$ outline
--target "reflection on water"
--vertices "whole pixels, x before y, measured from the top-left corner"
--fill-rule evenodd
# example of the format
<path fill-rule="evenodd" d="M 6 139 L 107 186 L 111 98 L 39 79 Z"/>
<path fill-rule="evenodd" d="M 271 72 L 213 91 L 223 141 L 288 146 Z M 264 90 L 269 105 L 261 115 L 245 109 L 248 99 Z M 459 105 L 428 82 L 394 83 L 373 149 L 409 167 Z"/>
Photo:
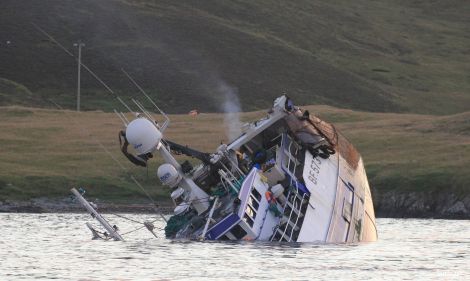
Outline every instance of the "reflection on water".
<path fill-rule="evenodd" d="M 374 243 L 350 245 L 282 244 L 260 242 L 199 242 L 166 240 L 161 229 L 165 226 L 161 219 L 155 222 L 157 236 L 162 237 L 156 240 L 145 228 L 125 236 L 125 242 L 91 240 L 91 234 L 84 224 L 92 218 L 84 214 L 0 214 L 0 280 L 38 279 L 135 280 L 236 280 L 244 279 L 273 280 L 306 280 L 319 279 L 332 280 L 397 279 L 470 280 L 470 221 L 395 219 L 378 219 L 379 241 Z M 134 223 L 107 214 L 109 220 L 119 225 L 122 234 L 139 226 Z M 149 215 L 126 215 L 137 220 L 154 219 Z"/>

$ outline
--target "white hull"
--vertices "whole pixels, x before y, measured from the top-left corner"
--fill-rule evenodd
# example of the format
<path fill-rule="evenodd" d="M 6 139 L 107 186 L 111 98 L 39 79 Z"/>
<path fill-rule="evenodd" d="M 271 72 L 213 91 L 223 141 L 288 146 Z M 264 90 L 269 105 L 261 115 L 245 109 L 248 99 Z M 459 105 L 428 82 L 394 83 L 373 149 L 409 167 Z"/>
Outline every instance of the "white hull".
<path fill-rule="evenodd" d="M 362 159 L 353 146 L 330 124 L 294 106 L 285 95 L 276 100 L 267 117 L 246 125 L 243 134 L 228 145 L 223 145 L 213 154 L 205 154 L 162 139 L 163 133 L 155 122 L 136 120 L 129 123 L 126 134 L 136 140 L 133 146 L 139 149 L 142 155 L 158 150 L 167 164 L 160 166 L 158 173 L 162 182 L 173 188 L 172 197 L 178 205 L 165 230 L 168 238 L 179 238 L 221 240 L 254 240 L 292 242 L 318 242 L 337 243 L 367 241 L 375 241 L 377 237 L 372 199 Z M 171 156 L 172 151 L 199 158 L 203 163 L 195 168 L 187 163 L 180 164 Z M 140 124 L 151 127 L 149 134 Z"/>

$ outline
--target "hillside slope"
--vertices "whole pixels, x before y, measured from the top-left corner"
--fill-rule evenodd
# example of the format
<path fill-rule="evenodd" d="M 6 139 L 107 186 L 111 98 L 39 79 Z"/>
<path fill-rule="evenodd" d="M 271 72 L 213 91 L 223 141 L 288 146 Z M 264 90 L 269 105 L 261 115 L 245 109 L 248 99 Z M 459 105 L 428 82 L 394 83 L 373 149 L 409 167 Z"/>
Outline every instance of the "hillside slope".
<path fill-rule="evenodd" d="M 73 43 L 80 39 L 87 45 L 83 50 L 83 62 L 88 65 L 114 89 L 123 96 L 131 96 L 136 92 L 119 70 L 122 66 L 135 77 L 148 92 L 172 112 L 185 112 L 196 107 L 205 111 L 223 111 L 222 102 L 238 94 L 243 110 L 256 110 L 270 105 L 271 99 L 285 91 L 299 102 L 307 104 L 327 104 L 339 107 L 371 111 L 385 111 L 439 114 L 448 114 L 468 111 L 470 106 L 469 52 L 470 38 L 468 34 L 470 7 L 466 0 L 436 1 L 345 1 L 271 1 L 217 1 L 85 0 L 81 1 L 63 0 L 28 1 L 24 0 L 2 0 L 0 6 L 0 77 L 27 89 L 34 94 L 34 99 L 18 99 L 18 93 L 11 90 L 0 95 L 0 105 L 20 104 L 49 107 L 48 98 L 71 109 L 75 106 L 76 65 L 73 59 L 51 43 L 32 26 L 31 22 L 36 23 L 74 52 Z M 89 74 L 82 75 L 82 105 L 84 109 L 111 109 L 118 106 L 115 101 Z"/>
<path fill-rule="evenodd" d="M 117 133 L 121 126 L 119 119 L 112 113 L 94 112 L 79 113 L 75 112 L 0 106 L 0 202 L 26 200 L 42 197 L 57 198 L 67 198 L 71 187 L 82 186 L 86 188 L 88 197 L 115 202 L 145 202 L 145 196 L 129 177 L 131 173 L 146 187 L 154 198 L 167 203 L 169 191 L 160 186 L 155 171 L 162 160 L 157 157 L 151 161 L 148 170 L 134 166 L 120 153 Z M 324 106 L 309 106 L 309 110 L 328 121 L 333 122 L 360 151 L 364 159 L 378 215 L 395 216 L 470 217 L 470 175 L 467 170 L 470 165 L 470 112 L 440 117 L 424 115 L 358 112 Z M 208 152 L 214 151 L 221 141 L 226 141 L 223 114 L 201 114 L 196 118 L 186 115 L 171 115 L 172 124 L 166 133 L 169 139 Z M 241 114 L 242 120 L 247 121 L 263 116 L 264 111 Z"/>

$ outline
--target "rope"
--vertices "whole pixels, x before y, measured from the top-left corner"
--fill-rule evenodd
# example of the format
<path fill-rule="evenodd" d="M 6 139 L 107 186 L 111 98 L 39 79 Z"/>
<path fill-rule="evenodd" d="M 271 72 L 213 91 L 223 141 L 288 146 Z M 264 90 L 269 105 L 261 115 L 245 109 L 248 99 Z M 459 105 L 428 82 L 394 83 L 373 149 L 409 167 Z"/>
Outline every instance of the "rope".
<path fill-rule="evenodd" d="M 125 216 L 114 213 L 112 213 L 110 214 L 124 219 L 138 224 L 144 224 L 145 226 L 145 222 L 141 222 L 130 218 L 126 217 Z M 153 220 L 148 222 L 153 223 L 159 220 L 157 219 L 155 219 Z M 156 227 L 157 229 L 162 230 L 162 228 L 158 228 Z"/>
<path fill-rule="evenodd" d="M 120 233 L 121 236 L 123 236 L 137 231 L 141 229 L 146 227 L 145 225 L 140 227 L 139 227 L 135 229 L 124 233 Z"/>
<path fill-rule="evenodd" d="M 118 217 L 119 217 L 132 222 L 140 224 L 144 224 L 145 223 L 129 218 L 128 218 L 124 216 L 114 213 L 111 214 Z"/>
<path fill-rule="evenodd" d="M 144 225 L 124 233 L 120 233 L 121 237 L 122 236 L 132 233 L 141 229 L 145 227 L 148 229 L 148 228 L 145 222 L 141 222 L 127 217 L 125 216 L 114 213 L 111 213 L 111 215 L 113 215 L 132 222 L 135 223 Z M 159 238 L 153 233 L 153 229 L 157 229 L 161 231 L 165 230 L 162 228 L 153 226 L 153 225 L 153 223 L 157 221 L 159 219 L 155 219 L 152 221 L 147 222 L 148 223 L 152 224 L 153 228 L 152 226 L 152 230 L 149 229 L 150 232 L 157 238 Z"/>

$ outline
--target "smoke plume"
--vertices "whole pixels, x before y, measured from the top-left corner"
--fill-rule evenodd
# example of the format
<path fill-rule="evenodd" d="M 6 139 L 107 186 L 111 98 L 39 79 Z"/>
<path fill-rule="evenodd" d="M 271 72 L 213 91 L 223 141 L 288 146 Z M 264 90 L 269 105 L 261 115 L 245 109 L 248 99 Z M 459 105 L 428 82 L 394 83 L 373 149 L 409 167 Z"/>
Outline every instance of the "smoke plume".
<path fill-rule="evenodd" d="M 241 124 L 240 117 L 241 107 L 236 88 L 231 87 L 224 82 L 219 80 L 218 85 L 218 91 L 223 98 L 222 108 L 224 113 L 224 123 L 227 137 L 229 141 L 233 140 L 241 134 Z"/>

